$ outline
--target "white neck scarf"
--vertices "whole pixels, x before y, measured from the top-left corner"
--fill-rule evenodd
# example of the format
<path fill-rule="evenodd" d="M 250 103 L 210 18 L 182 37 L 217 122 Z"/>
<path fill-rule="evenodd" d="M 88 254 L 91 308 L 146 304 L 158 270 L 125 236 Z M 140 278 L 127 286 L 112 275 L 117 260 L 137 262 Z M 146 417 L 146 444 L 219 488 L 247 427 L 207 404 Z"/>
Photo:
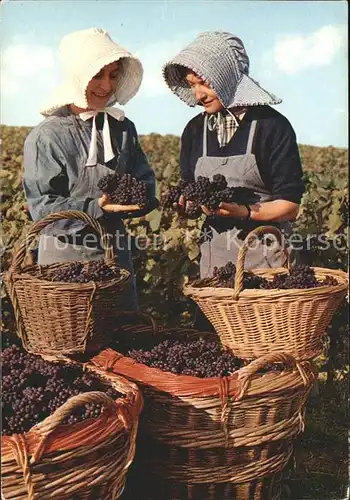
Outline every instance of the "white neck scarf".
<path fill-rule="evenodd" d="M 115 157 L 115 155 L 112 148 L 109 123 L 107 115 L 108 114 L 118 120 L 123 122 L 125 115 L 123 111 L 114 107 L 107 107 L 99 110 L 88 111 L 79 113 L 79 117 L 84 121 L 85 121 L 93 117 L 93 123 L 88 158 L 85 166 L 92 166 L 97 164 L 97 140 L 96 117 L 100 112 L 104 112 L 104 120 L 102 133 L 104 152 L 104 159 L 105 163 L 109 161 Z"/>

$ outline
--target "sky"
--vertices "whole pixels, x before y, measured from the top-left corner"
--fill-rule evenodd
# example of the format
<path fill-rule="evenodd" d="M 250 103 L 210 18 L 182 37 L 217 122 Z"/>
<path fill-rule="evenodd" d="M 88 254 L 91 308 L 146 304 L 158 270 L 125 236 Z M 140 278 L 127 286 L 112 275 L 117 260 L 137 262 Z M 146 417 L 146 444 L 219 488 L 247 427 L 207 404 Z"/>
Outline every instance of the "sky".
<path fill-rule="evenodd" d="M 202 110 L 198 107 L 190 108 L 171 92 L 164 83 L 161 73 L 162 66 L 203 31 L 222 30 L 233 33 L 242 39 L 250 60 L 250 75 L 267 90 L 284 100 L 275 108 L 287 117 L 295 130 L 299 144 L 320 146 L 348 147 L 348 41 L 347 37 L 348 11 L 346 1 L 313 1 L 159 0 L 121 1 L 117 0 L 53 1 L 49 0 L 31 1 L 3 0 L 1 6 L 1 124 L 34 126 L 43 119 L 39 112 L 40 107 L 54 88 L 61 82 L 61 77 L 57 51 L 61 38 L 70 32 L 93 27 L 105 28 L 115 41 L 141 59 L 144 69 L 144 76 L 139 92 L 124 106 L 120 106 L 135 124 L 139 134 L 155 133 L 180 135 L 188 121 Z"/>

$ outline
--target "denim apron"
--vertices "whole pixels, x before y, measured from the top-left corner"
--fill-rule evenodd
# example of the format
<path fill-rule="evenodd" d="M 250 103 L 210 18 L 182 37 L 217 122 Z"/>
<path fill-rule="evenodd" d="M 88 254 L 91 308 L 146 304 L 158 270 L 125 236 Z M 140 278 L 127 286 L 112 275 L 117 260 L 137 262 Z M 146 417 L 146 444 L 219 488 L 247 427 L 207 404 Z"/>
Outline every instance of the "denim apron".
<path fill-rule="evenodd" d="M 216 157 L 207 155 L 207 130 L 208 118 L 205 114 L 203 136 L 203 156 L 198 159 L 195 169 L 195 179 L 199 176 L 205 176 L 210 178 L 219 173 L 225 176 L 229 186 L 242 187 L 249 189 L 245 203 L 251 204 L 270 201 L 274 198 L 266 188 L 261 178 L 255 156 L 252 152 L 253 143 L 256 126 L 256 121 L 251 122 L 246 150 L 245 154 L 227 157 Z M 238 220 L 230 217 L 213 216 L 207 219 L 203 224 L 202 233 L 204 240 L 201 245 L 200 276 L 203 278 L 212 276 L 214 266 L 222 267 L 229 261 L 236 263 L 239 250 L 243 243 L 245 237 L 250 230 L 262 225 L 273 225 L 282 230 L 284 234 L 291 234 L 291 226 L 289 222 L 275 223 Z M 245 269 L 281 267 L 284 260 L 282 256 L 280 247 L 274 239 L 273 245 L 269 246 L 259 240 L 247 252 L 244 265 Z"/>
<path fill-rule="evenodd" d="M 71 243 L 67 242 L 67 234 L 59 230 L 51 230 L 57 234 L 42 234 L 39 239 L 38 256 L 38 264 L 43 265 L 80 260 L 98 260 L 104 257 L 104 251 L 100 246 L 79 244 L 78 234 L 85 235 L 90 232 L 88 227 L 75 223 L 75 227 L 79 228 L 77 233 L 69 233 Z M 129 270 L 132 277 L 131 284 L 126 288 L 123 301 L 124 310 L 133 310 L 138 309 L 138 305 L 135 280 L 133 270 L 132 259 L 127 236 L 122 218 L 115 216 L 109 217 L 105 216 L 105 224 L 107 232 L 112 234 L 115 245 L 115 253 L 119 267 Z M 97 185 L 98 181 L 104 176 L 112 173 L 112 169 L 104 165 L 99 153 L 97 164 L 92 166 L 82 165 L 78 176 L 70 191 L 70 196 L 74 198 L 101 198 L 101 193 Z M 121 174 L 125 173 L 126 167 L 126 157 L 118 151 L 118 161 L 116 169 Z M 89 126 L 79 119 L 79 128 L 76 133 L 90 134 Z M 97 134 L 98 152 L 103 151 L 103 145 L 101 135 Z M 127 138 L 127 132 L 123 131 L 121 151 L 125 150 Z"/>

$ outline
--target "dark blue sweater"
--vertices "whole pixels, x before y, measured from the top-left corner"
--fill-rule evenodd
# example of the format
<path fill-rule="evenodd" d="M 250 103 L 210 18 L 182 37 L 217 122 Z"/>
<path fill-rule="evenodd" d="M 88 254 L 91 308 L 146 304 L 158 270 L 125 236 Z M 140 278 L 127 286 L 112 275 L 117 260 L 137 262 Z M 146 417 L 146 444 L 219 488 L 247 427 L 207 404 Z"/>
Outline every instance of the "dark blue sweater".
<path fill-rule="evenodd" d="M 253 143 L 252 152 L 255 156 L 261 177 L 266 187 L 271 193 L 274 199 L 282 199 L 300 204 L 304 189 L 302 166 L 295 133 L 287 118 L 269 106 L 254 106 L 248 108 L 237 131 L 227 145 L 220 148 L 218 143 L 216 130 L 212 131 L 207 130 L 208 135 L 207 152 L 208 156 L 220 156 L 218 157 L 241 155 L 246 152 L 250 125 L 253 120 L 257 120 L 257 124 Z M 203 151 L 203 135 L 204 113 L 200 113 L 191 120 L 184 129 L 181 139 L 180 167 L 182 178 L 192 180 L 196 163 Z"/>

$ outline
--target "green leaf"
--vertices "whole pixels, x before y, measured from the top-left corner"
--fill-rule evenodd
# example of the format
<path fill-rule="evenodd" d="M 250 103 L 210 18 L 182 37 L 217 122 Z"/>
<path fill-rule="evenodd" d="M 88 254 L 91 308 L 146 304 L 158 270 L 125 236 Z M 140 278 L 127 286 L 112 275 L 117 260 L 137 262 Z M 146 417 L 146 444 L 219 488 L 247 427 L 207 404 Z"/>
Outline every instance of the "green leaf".
<path fill-rule="evenodd" d="M 159 210 L 153 210 L 154 213 L 149 221 L 149 225 L 152 231 L 158 231 L 159 229 L 162 217 L 162 212 Z"/>
<path fill-rule="evenodd" d="M 329 233 L 334 234 L 336 234 L 343 224 L 342 218 L 340 214 L 341 204 L 342 206 L 341 200 L 338 198 L 333 201 L 332 211 L 331 211 L 328 222 Z"/>
<path fill-rule="evenodd" d="M 200 252 L 200 250 L 198 246 L 197 245 L 193 245 L 189 250 L 188 252 L 188 256 L 191 261 L 195 260 L 198 256 Z"/>

